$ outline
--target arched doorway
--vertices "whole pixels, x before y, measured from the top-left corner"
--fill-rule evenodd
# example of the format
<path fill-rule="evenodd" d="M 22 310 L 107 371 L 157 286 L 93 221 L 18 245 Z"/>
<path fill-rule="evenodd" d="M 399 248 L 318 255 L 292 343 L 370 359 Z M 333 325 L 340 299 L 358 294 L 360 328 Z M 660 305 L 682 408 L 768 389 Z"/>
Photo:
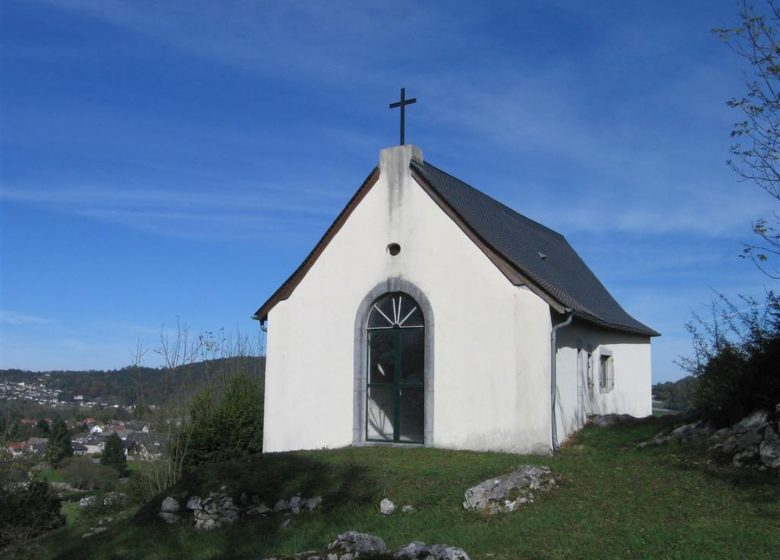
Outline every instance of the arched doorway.
<path fill-rule="evenodd" d="M 389 292 L 376 299 L 370 307 L 366 324 L 366 339 L 367 345 L 365 439 L 371 441 L 406 443 L 424 443 L 425 432 L 425 320 L 422 309 L 412 297 L 403 292 Z"/>

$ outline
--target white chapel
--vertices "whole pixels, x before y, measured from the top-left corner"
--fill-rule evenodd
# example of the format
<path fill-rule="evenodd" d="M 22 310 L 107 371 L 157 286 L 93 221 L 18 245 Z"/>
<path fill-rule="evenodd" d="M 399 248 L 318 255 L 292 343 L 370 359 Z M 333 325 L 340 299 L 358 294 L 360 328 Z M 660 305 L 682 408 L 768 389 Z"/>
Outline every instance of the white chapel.
<path fill-rule="evenodd" d="M 642 417 L 651 414 L 651 339 L 659 334 L 630 316 L 609 293 L 561 234 L 529 219 L 424 160 L 421 150 L 410 144 L 381 150 L 379 166 L 373 170 L 300 266 L 253 315 L 268 327 L 263 448 L 265 452 L 342 447 L 352 445 L 418 445 L 455 449 L 549 453 L 595 414 L 619 413 Z"/>

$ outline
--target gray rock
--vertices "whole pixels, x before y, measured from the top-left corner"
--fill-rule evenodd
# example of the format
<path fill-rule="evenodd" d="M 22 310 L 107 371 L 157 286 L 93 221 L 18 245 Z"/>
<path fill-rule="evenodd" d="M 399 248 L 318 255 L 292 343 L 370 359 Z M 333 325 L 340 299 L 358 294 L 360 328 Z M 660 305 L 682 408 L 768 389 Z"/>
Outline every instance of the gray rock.
<path fill-rule="evenodd" d="M 763 440 L 759 446 L 759 456 L 761 464 L 768 468 L 780 470 L 780 435 L 769 426 L 765 431 Z"/>
<path fill-rule="evenodd" d="M 387 498 L 383 498 L 380 503 L 380 512 L 384 515 L 389 515 L 393 513 L 396 509 L 395 505 L 392 501 Z"/>
<path fill-rule="evenodd" d="M 410 505 L 406 504 L 408 505 L 404 505 L 401 510 L 403 514 L 404 513 L 411 513 L 415 511 L 414 507 Z"/>
<path fill-rule="evenodd" d="M 80 507 L 85 507 L 94 505 L 96 498 L 94 495 L 92 496 L 88 496 L 80 499 L 78 503 Z"/>
<path fill-rule="evenodd" d="M 202 499 L 198 496 L 193 494 L 187 501 L 185 507 L 189 510 L 196 510 L 201 509 Z"/>
<path fill-rule="evenodd" d="M 711 455 L 719 456 L 723 458 L 732 457 L 738 450 L 738 439 L 729 432 L 725 434 L 721 434 L 722 430 L 715 434 L 713 434 L 712 440 L 718 441 L 719 439 L 723 438 L 720 443 L 716 443 L 709 448 L 708 451 Z"/>
<path fill-rule="evenodd" d="M 711 446 L 707 449 L 710 456 L 723 461 L 728 461 L 733 465 L 739 467 L 749 467 L 761 470 L 771 469 L 780 471 L 780 438 L 775 423 L 771 421 L 767 412 L 763 411 L 755 411 L 732 426 L 717 431 L 710 438 Z"/>
<path fill-rule="evenodd" d="M 168 496 L 163 501 L 161 507 L 161 512 L 171 513 L 175 513 L 179 511 L 180 506 L 177 500 L 172 497 Z"/>
<path fill-rule="evenodd" d="M 431 545 L 430 552 L 432 557 L 436 560 L 470 560 L 468 556 L 464 550 L 460 548 L 441 544 Z"/>
<path fill-rule="evenodd" d="M 107 531 L 107 527 L 95 527 L 90 529 L 91 530 L 83 535 L 82 534 L 82 538 L 88 538 L 93 536 L 104 532 Z"/>
<path fill-rule="evenodd" d="M 210 530 L 234 523 L 240 516 L 240 510 L 231 497 L 222 492 L 210 492 L 207 498 L 203 499 L 198 503 L 194 502 L 190 505 L 198 505 L 198 508 L 193 507 L 194 525 L 196 529 L 203 530 Z"/>
<path fill-rule="evenodd" d="M 162 512 L 162 511 L 157 514 L 161 518 L 167 523 L 172 524 L 179 522 L 179 517 L 176 513 L 170 512 Z"/>
<path fill-rule="evenodd" d="M 414 541 L 397 550 L 393 555 L 394 560 L 427 560 L 430 556 L 430 547 L 424 543 L 419 541 Z"/>
<path fill-rule="evenodd" d="M 350 560 L 363 557 L 369 557 L 375 554 L 384 554 L 387 550 L 384 541 L 380 538 L 369 534 L 350 531 L 337 536 L 336 540 L 328 545 L 328 560 L 332 555 L 339 560 Z M 348 554 L 349 558 L 345 558 Z"/>
<path fill-rule="evenodd" d="M 463 549 L 443 544 L 427 545 L 422 542 L 416 541 L 408 544 L 394 551 L 387 551 L 384 542 L 378 537 L 368 534 L 353 532 L 348 532 L 338 536 L 336 540 L 329 545 L 326 552 L 312 551 L 301 552 L 291 557 L 284 557 L 299 560 L 367 560 L 373 558 L 392 558 L 396 560 L 469 560 L 469 556 Z M 263 560 L 279 560 L 275 557 Z"/>
<path fill-rule="evenodd" d="M 679 426 L 670 432 L 663 432 L 657 435 L 645 442 L 640 443 L 637 447 L 641 448 L 652 445 L 658 445 L 673 442 L 684 443 L 696 439 L 703 439 L 712 435 L 716 431 L 706 422 L 703 420 Z"/>
<path fill-rule="evenodd" d="M 404 546 L 397 550 L 392 557 L 396 560 L 469 560 L 469 557 L 463 549 L 442 544 L 428 545 L 419 541 L 415 541 Z"/>
<path fill-rule="evenodd" d="M 767 423 L 768 416 L 767 411 L 759 410 L 750 414 L 731 427 L 731 430 L 738 433 L 757 430 L 763 428 Z"/>
<path fill-rule="evenodd" d="M 304 502 L 300 496 L 296 495 L 289 500 L 288 504 L 288 508 L 295 514 L 299 514 L 302 506 L 303 506 Z"/>
<path fill-rule="evenodd" d="M 219 504 L 213 500 L 207 499 L 202 505 L 202 509 L 206 511 L 208 514 L 217 515 L 219 508 Z"/>
<path fill-rule="evenodd" d="M 212 530 L 221 527 L 221 525 L 215 518 L 207 514 L 203 514 L 195 517 L 195 529 L 200 530 Z"/>
<path fill-rule="evenodd" d="M 287 510 L 289 507 L 287 500 L 281 499 L 275 504 L 274 509 L 274 511 L 279 512 Z"/>
<path fill-rule="evenodd" d="M 265 515 L 273 511 L 268 507 L 264 504 L 260 504 L 260 505 L 250 508 L 246 510 L 246 515 L 250 516 L 261 515 Z"/>
<path fill-rule="evenodd" d="M 541 466 L 524 465 L 505 476 L 486 480 L 478 485 L 468 489 L 465 493 L 463 506 L 466 510 L 482 512 L 491 514 L 515 511 L 522 505 L 533 501 L 534 496 L 533 492 L 546 492 L 556 485 L 550 468 Z"/>
<path fill-rule="evenodd" d="M 111 507 L 121 507 L 125 505 L 127 497 L 125 493 L 117 491 L 113 491 L 106 494 L 103 499 L 103 505 Z"/>
<path fill-rule="evenodd" d="M 306 500 L 305 506 L 309 511 L 313 511 L 321 506 L 322 502 L 322 496 L 317 496 Z"/>
<path fill-rule="evenodd" d="M 758 454 L 759 456 L 758 448 L 752 448 L 752 447 L 738 452 L 733 456 L 732 460 L 732 464 L 737 467 L 741 467 L 752 466 L 758 462 Z"/>
<path fill-rule="evenodd" d="M 280 528 L 284 529 L 289 527 L 292 521 L 292 519 L 288 517 L 288 518 L 283 521 L 280 525 Z"/>

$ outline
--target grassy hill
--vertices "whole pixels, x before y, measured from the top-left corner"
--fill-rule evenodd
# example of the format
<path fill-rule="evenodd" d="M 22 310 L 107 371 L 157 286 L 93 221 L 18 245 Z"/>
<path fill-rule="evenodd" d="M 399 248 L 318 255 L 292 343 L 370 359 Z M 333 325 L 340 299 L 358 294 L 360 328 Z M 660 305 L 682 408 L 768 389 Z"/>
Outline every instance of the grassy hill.
<path fill-rule="evenodd" d="M 231 493 L 258 494 L 268 505 L 299 492 L 306 496 L 323 495 L 323 511 L 291 517 L 290 527 L 282 528 L 283 515 L 243 519 L 230 528 L 200 533 L 189 527 L 165 525 L 154 518 L 163 495 L 138 512 L 126 511 L 106 533 L 86 539 L 81 538 L 89 525 L 73 516 L 65 527 L 37 541 L 46 558 L 151 559 L 261 558 L 322 548 L 340 532 L 355 530 L 377 534 L 392 548 L 414 540 L 460 546 L 475 560 L 603 558 L 775 558 L 780 546 L 780 486 L 776 478 L 709 464 L 697 450 L 674 445 L 637 449 L 634 445 L 658 431 L 658 422 L 629 427 L 585 428 L 555 457 L 521 456 L 508 454 L 463 452 L 418 448 L 354 448 L 256 456 L 245 462 L 210 465 L 184 478 L 174 490 L 200 494 L 227 485 Z M 525 463 L 549 465 L 560 478 L 560 488 L 511 514 L 487 517 L 463 511 L 461 504 L 465 488 Z M 377 505 L 383 497 L 416 507 L 415 513 L 381 516 Z"/>

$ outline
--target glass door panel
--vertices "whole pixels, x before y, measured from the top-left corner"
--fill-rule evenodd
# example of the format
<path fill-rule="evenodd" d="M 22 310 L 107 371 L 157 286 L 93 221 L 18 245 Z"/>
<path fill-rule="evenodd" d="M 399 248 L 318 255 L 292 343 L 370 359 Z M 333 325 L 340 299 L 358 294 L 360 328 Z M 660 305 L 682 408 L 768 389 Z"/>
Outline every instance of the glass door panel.
<path fill-rule="evenodd" d="M 369 347 L 368 351 L 369 357 L 369 384 L 382 383 L 387 383 L 391 384 L 395 382 L 395 372 L 397 355 L 395 338 L 397 337 L 397 331 L 391 329 L 383 330 L 369 331 L 368 335 L 369 341 Z"/>
<path fill-rule="evenodd" d="M 400 329 L 401 360 L 400 361 L 400 382 L 403 384 L 413 384 L 422 385 L 424 381 L 424 329 L 420 328 Z"/>
<path fill-rule="evenodd" d="M 398 441 L 412 443 L 422 443 L 424 440 L 424 392 L 422 388 L 400 388 L 400 405 Z"/>
<path fill-rule="evenodd" d="M 395 425 L 394 405 L 395 397 L 395 392 L 394 388 L 391 384 L 390 386 L 374 386 L 368 388 L 367 425 L 367 439 L 372 440 L 394 441 Z"/>

